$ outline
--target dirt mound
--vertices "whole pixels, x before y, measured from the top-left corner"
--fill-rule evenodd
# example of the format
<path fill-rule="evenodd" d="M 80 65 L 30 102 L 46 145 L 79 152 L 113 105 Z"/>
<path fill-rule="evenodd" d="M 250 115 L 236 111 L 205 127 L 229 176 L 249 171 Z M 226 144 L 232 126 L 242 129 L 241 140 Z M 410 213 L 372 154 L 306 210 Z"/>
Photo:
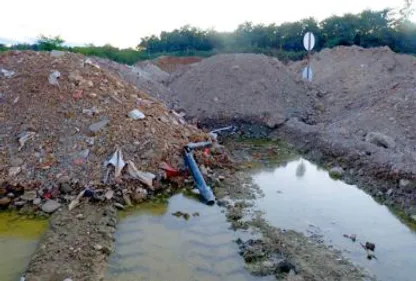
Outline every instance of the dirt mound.
<path fill-rule="evenodd" d="M 314 72 L 313 84 L 319 89 L 319 94 L 325 107 L 322 121 L 329 124 L 334 130 L 336 129 L 364 140 L 369 133 L 374 132 L 385 134 L 389 138 L 393 138 L 400 144 L 405 145 L 411 143 L 416 144 L 416 134 L 412 128 L 412 124 L 416 121 L 414 114 L 416 107 L 416 94 L 414 90 L 416 85 L 416 59 L 412 56 L 396 54 L 386 47 L 382 48 L 365 49 L 356 46 L 352 47 L 340 47 L 332 49 L 326 49 L 313 56 L 311 65 Z M 292 70 L 298 73 L 307 62 L 302 62 L 291 65 Z"/>
<path fill-rule="evenodd" d="M 138 90 L 148 93 L 159 100 L 164 101 L 167 105 L 171 106 L 172 102 L 172 93 L 170 89 L 167 85 L 170 78 L 170 74 L 162 70 L 150 61 L 141 62 L 133 66 L 123 65 L 107 59 L 97 58 L 93 58 L 93 61 L 99 65 L 104 69 L 109 71 L 115 74 L 124 80 L 135 85 Z"/>
<path fill-rule="evenodd" d="M 1 106 L 0 117 L 0 182 L 20 183 L 24 185 L 34 181 L 43 186 L 54 189 L 59 182 L 69 182 L 81 185 L 100 185 L 107 170 L 103 164 L 115 151 L 117 147 L 121 149 L 125 161 L 132 160 L 139 170 L 156 173 L 161 160 L 176 166 L 182 162 L 182 148 L 186 142 L 205 139 L 206 135 L 192 126 L 185 124 L 175 115 L 168 112 L 164 105 L 109 72 L 102 69 L 83 56 L 69 53 L 53 56 L 48 53 L 24 52 L 5 52 L 0 57 L 0 80 Z M 128 116 L 131 111 L 136 109 L 140 111 L 136 120 Z M 145 116 L 142 120 L 140 112 Z"/>
<path fill-rule="evenodd" d="M 181 70 L 186 69 L 188 69 L 189 65 L 194 64 L 199 62 L 204 58 L 200 57 L 175 57 L 163 56 L 154 60 L 153 63 L 158 66 L 158 67 L 164 71 L 171 73 Z"/>
<path fill-rule="evenodd" d="M 185 108 L 190 116 L 202 119 L 210 118 L 225 119 L 247 119 L 268 124 L 271 128 L 282 123 L 288 118 L 296 116 L 304 120 L 312 120 L 313 110 L 313 99 L 307 95 L 302 82 L 294 79 L 291 73 L 287 71 L 285 66 L 276 59 L 257 54 L 228 54 L 214 56 L 204 60 L 173 81 L 171 87 L 181 107 Z"/>

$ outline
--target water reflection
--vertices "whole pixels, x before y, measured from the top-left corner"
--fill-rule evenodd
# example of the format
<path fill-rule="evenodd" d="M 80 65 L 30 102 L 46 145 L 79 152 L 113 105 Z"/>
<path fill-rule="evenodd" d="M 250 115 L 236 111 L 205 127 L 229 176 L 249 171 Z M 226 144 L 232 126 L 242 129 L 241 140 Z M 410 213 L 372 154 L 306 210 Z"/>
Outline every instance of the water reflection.
<path fill-rule="evenodd" d="M 265 218 L 274 225 L 283 228 L 296 230 L 322 237 L 325 242 L 343 250 L 345 255 L 377 275 L 380 280 L 389 281 L 415 281 L 416 269 L 416 257 L 414 253 L 416 249 L 416 233 L 405 225 L 384 206 L 379 204 L 371 197 L 356 187 L 331 179 L 326 171 L 303 159 L 291 161 L 287 166 L 256 173 L 253 178 L 265 193 L 265 197 L 259 200 L 258 205 L 265 213 Z M 367 241 L 375 243 L 377 260 L 367 260 L 365 252 L 358 243 Z M 346 234 L 356 234 L 358 241 L 355 243 L 342 236 Z"/>

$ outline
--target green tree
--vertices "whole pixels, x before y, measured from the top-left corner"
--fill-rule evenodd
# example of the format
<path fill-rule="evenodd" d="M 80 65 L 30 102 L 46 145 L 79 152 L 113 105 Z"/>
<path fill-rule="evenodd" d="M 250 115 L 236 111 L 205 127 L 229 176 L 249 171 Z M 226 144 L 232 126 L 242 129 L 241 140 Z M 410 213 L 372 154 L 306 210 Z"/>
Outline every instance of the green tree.
<path fill-rule="evenodd" d="M 40 36 L 36 43 L 39 47 L 39 50 L 44 51 L 49 51 L 63 49 L 63 44 L 65 41 L 59 36 L 51 37 L 43 36 L 45 35 L 40 35 Z"/>

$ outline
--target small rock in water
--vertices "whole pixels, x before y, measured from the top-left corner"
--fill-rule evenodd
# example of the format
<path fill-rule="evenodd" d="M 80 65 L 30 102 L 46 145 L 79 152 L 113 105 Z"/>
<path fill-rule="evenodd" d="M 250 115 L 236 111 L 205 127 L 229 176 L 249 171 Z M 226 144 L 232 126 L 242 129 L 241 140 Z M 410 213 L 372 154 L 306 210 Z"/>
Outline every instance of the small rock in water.
<path fill-rule="evenodd" d="M 375 244 L 370 242 L 366 242 L 365 247 L 367 249 L 373 251 L 375 250 Z"/>
<path fill-rule="evenodd" d="M 343 168 L 339 167 L 334 167 L 329 170 L 329 175 L 334 178 L 341 178 L 344 174 L 345 173 Z"/>
<path fill-rule="evenodd" d="M 43 204 L 41 208 L 43 212 L 48 213 L 52 213 L 56 211 L 61 205 L 61 204 L 54 200 L 49 200 L 44 204 Z"/>

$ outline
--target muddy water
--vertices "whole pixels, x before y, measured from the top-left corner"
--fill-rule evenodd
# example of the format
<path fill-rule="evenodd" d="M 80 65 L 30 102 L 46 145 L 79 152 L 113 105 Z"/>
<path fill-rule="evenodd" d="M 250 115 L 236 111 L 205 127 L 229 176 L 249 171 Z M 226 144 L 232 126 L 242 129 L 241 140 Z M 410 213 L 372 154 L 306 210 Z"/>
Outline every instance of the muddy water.
<path fill-rule="evenodd" d="M 28 264 L 31 256 L 38 244 L 40 238 L 47 226 L 47 220 L 40 220 L 26 219 L 16 214 L 2 212 L 0 215 L 0 281 L 14 281 L 18 280 Z"/>
<path fill-rule="evenodd" d="M 376 275 L 379 280 L 388 281 L 414 281 L 416 277 L 416 232 L 404 224 L 387 208 L 379 204 L 358 188 L 330 178 L 326 171 L 305 160 L 299 158 L 277 168 L 257 172 L 253 177 L 255 181 L 262 189 L 265 196 L 258 201 L 258 207 L 265 212 L 265 218 L 275 226 L 286 229 L 293 229 L 304 233 L 333 247 L 342 251 L 346 257 Z M 368 260 L 364 249 L 360 246 L 360 242 L 364 244 L 368 241 L 376 244 L 375 254 L 377 259 Z M 355 243 L 343 236 L 345 234 L 356 234 L 358 239 Z"/>
<path fill-rule="evenodd" d="M 124 215 L 119 223 L 116 234 L 116 242 L 115 251 L 110 258 L 106 280 L 128 281 L 151 280 L 187 281 L 236 280 L 240 281 L 259 280 L 246 272 L 242 258 L 238 254 L 238 248 L 234 240 L 242 236 L 235 232 L 231 231 L 219 207 L 202 205 L 198 200 L 179 194 L 171 198 L 166 204 L 155 203 L 139 206 L 141 208 Z M 178 211 L 189 214 L 188 221 L 183 217 L 176 217 L 171 214 Z M 268 278 L 263 280 L 273 280 Z"/>

